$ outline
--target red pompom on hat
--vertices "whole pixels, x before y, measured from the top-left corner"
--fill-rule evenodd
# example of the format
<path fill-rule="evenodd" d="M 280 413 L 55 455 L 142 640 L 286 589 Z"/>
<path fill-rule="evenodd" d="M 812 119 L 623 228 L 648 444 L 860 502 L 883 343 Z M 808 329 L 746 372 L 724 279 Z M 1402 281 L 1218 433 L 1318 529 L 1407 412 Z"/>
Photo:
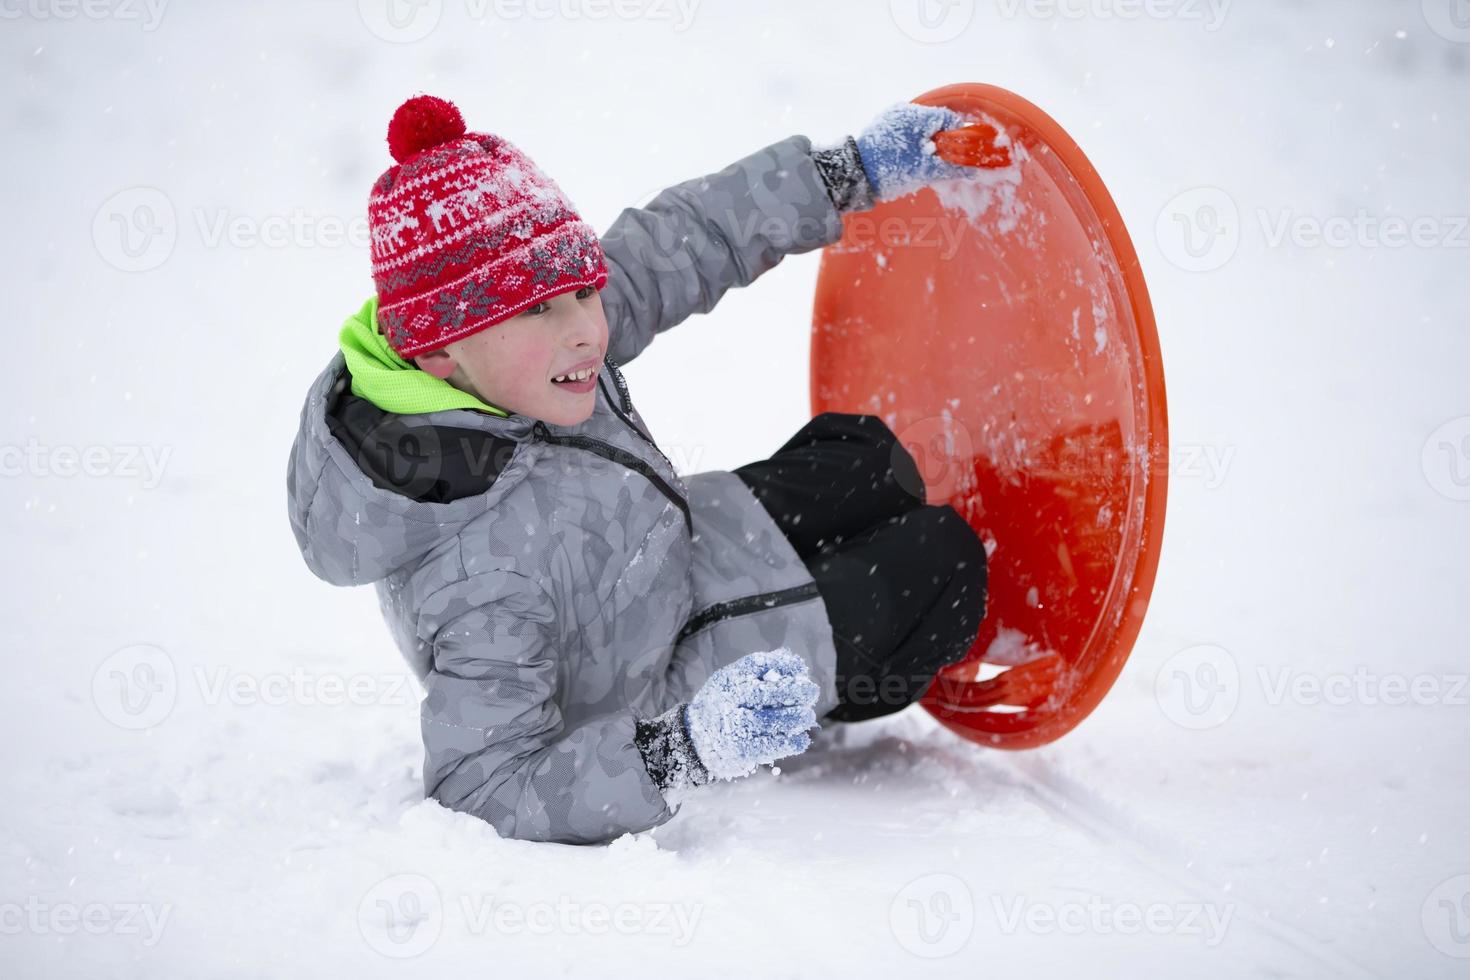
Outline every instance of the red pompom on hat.
<path fill-rule="evenodd" d="M 492 134 L 467 133 L 462 115 L 452 102 L 421 94 L 400 105 L 388 126 L 387 143 L 396 163 L 376 180 L 368 204 L 373 278 L 378 294 L 378 327 L 395 351 L 404 358 L 426 353 L 509 318 L 550 297 L 586 286 L 602 289 L 609 274 L 597 234 L 580 217 L 559 187 L 512 143 Z"/>
<path fill-rule="evenodd" d="M 387 134 L 387 140 L 393 159 L 400 164 L 416 153 L 464 135 L 466 128 L 462 115 L 452 103 L 432 96 L 421 95 L 412 98 L 401 105 L 390 121 Z"/>

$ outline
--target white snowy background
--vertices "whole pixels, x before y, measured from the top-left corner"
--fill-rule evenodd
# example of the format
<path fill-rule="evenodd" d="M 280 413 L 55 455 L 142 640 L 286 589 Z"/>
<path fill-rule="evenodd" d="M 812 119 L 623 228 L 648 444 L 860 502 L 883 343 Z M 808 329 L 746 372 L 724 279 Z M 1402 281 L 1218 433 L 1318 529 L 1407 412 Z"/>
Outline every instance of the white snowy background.
<path fill-rule="evenodd" d="M 1470 539 L 1470 193 L 1470 6 L 1462 0 L 957 0 L 827 2 L 452 0 L 275 3 L 7 0 L 0 4 L 5 382 L 0 388 L 0 615 L 0 964 L 5 976 L 904 976 L 1463 976 L 1470 972 L 1470 691 L 1465 688 Z M 333 352 L 337 326 L 371 291 L 366 248 L 341 239 L 361 222 L 370 181 L 390 163 L 382 137 L 394 106 L 421 89 L 456 100 L 471 123 L 523 146 L 601 230 L 624 207 L 797 131 L 824 142 L 861 129 L 881 107 L 957 80 L 996 82 L 1040 104 L 1073 133 L 1107 180 L 1141 251 L 1166 355 L 1174 457 L 1164 552 L 1148 617 L 1129 665 L 1101 709 L 1060 743 L 1021 755 L 987 750 L 949 734 L 920 710 L 831 733 L 783 770 L 696 793 L 664 828 L 592 849 L 499 840 L 486 825 L 420 800 L 417 697 L 380 620 L 372 590 L 330 589 L 305 570 L 285 520 L 285 462 L 305 387 Z M 808 320 L 818 256 L 799 256 L 658 340 L 627 372 L 652 429 L 687 470 L 729 467 L 768 454 L 807 418 Z"/>

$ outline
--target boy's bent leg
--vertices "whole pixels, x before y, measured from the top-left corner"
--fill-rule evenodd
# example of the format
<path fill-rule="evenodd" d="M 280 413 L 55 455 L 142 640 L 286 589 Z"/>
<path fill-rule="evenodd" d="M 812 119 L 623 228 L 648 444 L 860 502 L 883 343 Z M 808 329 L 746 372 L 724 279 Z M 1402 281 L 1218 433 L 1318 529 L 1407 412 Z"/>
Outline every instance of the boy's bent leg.
<path fill-rule="evenodd" d="M 924 484 L 914 460 L 883 421 L 877 416 L 827 412 L 813 418 L 768 459 L 749 463 L 733 470 L 750 488 L 804 560 L 827 546 L 835 545 L 885 520 L 918 509 L 924 502 Z"/>
<path fill-rule="evenodd" d="M 824 717 L 838 721 L 861 721 L 895 713 L 919 698 L 941 666 L 960 660 L 972 645 L 986 606 L 987 564 L 983 542 L 952 507 L 926 505 L 868 530 L 837 549 L 826 549 L 807 562 L 826 603 L 837 652 L 837 706 Z"/>

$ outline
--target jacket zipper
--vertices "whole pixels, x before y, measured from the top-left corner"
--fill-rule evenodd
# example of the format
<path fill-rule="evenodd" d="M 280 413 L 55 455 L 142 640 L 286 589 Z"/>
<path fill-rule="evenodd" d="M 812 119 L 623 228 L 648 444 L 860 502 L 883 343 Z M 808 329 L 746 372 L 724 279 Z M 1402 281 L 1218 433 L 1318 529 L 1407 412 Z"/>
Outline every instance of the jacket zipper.
<path fill-rule="evenodd" d="M 581 435 L 553 435 L 544 423 L 538 420 L 535 424 L 534 431 L 537 437 L 551 444 L 570 446 L 588 451 L 640 473 L 651 482 L 672 502 L 679 508 L 684 517 L 687 529 L 692 533 L 692 515 L 688 502 L 649 464 L 634 454 L 604 441 Z"/>
<path fill-rule="evenodd" d="M 610 369 L 622 406 L 621 412 L 609 393 L 608 398 L 609 407 L 626 425 L 660 454 L 669 465 L 670 469 L 678 470 L 673 463 L 652 438 L 643 431 L 631 418 L 632 405 L 626 382 L 616 362 L 609 357 L 605 357 L 605 362 Z M 603 380 L 600 375 L 599 385 Z"/>
<path fill-rule="evenodd" d="M 617 363 L 610 357 L 605 357 L 605 362 L 610 369 L 621 400 L 623 413 L 631 413 L 631 399 L 623 376 Z"/>
<path fill-rule="evenodd" d="M 605 358 L 605 362 L 611 371 L 622 410 L 609 394 L 609 406 L 620 419 L 641 438 L 658 451 L 673 468 L 673 464 L 651 438 L 633 422 L 630 416 L 632 406 L 626 383 L 615 361 L 610 358 Z"/>
<path fill-rule="evenodd" d="M 717 622 L 738 616 L 809 600 L 820 595 L 817 585 L 814 581 L 800 586 L 728 600 L 711 605 L 688 620 L 676 638 L 676 644 Z"/>

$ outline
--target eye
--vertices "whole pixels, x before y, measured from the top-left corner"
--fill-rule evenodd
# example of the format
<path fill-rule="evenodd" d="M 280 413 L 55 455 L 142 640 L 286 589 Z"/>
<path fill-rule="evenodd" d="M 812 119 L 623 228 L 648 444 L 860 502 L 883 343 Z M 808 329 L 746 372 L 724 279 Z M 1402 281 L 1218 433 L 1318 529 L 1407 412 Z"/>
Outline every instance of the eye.
<path fill-rule="evenodd" d="M 549 309 L 549 303 L 546 301 L 541 301 L 523 311 L 521 315 L 526 316 L 535 316 L 545 312 Z"/>
<path fill-rule="evenodd" d="M 576 295 L 579 300 L 589 298 L 597 293 L 596 288 L 591 286 L 584 286 L 579 289 Z"/>

